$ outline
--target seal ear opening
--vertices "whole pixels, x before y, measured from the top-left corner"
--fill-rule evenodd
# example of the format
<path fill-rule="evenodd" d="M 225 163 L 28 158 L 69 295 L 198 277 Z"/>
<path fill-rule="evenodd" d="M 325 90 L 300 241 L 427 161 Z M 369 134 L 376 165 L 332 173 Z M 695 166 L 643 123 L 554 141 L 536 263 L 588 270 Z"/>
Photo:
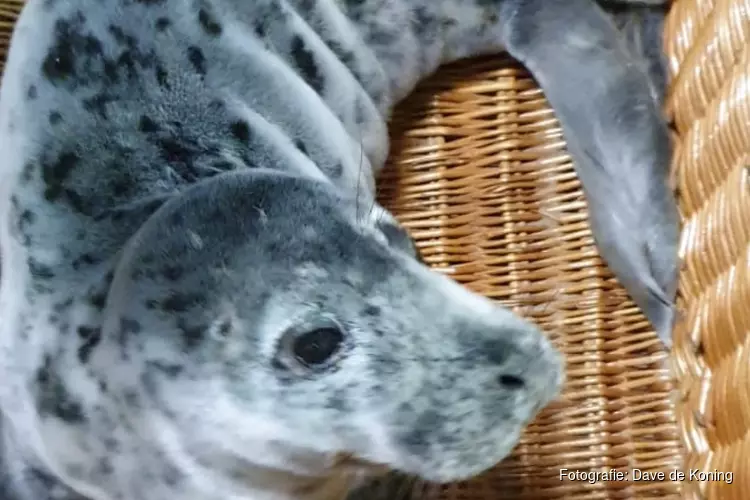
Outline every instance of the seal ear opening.
<path fill-rule="evenodd" d="M 376 230 L 380 232 L 385 238 L 389 246 L 394 248 L 411 256 L 421 263 L 426 264 L 415 241 L 409 232 L 388 212 L 383 208 L 378 205 L 376 209 L 372 210 L 371 217 L 372 223 Z"/>

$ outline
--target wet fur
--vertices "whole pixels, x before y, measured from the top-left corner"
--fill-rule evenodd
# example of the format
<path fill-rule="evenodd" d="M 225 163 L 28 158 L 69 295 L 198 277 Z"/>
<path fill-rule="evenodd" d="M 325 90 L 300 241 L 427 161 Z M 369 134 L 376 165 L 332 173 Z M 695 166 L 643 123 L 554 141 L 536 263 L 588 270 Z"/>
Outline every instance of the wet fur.
<path fill-rule="evenodd" d="M 409 236 L 374 200 L 374 180 L 388 153 L 386 121 L 392 107 L 441 64 L 464 57 L 507 50 L 534 73 L 561 121 L 588 198 L 595 236 L 605 258 L 666 340 L 669 327 L 676 258 L 676 211 L 665 181 L 670 149 L 665 126 L 645 72 L 603 11 L 589 0 L 438 0 L 258 0 L 30 0 L 17 24 L 0 92 L 0 243 L 1 247 L 0 326 L 0 488 L 13 500 L 299 499 L 299 484 L 327 477 L 341 452 L 437 482 L 461 479 L 483 471 L 508 455 L 526 424 L 561 390 L 564 363 L 537 327 L 421 265 Z M 322 373 L 287 373 L 275 364 L 279 338 L 291 328 L 304 329 L 335 320 L 347 333 L 342 354 Z M 524 382 L 520 387 L 504 384 L 506 374 Z"/>

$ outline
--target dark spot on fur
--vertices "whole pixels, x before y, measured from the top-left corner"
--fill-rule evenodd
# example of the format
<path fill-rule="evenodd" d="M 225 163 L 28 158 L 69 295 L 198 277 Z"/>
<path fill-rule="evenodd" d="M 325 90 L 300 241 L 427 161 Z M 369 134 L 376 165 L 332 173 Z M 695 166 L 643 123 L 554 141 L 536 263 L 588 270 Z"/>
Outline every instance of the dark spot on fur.
<path fill-rule="evenodd" d="M 166 265 L 162 270 L 162 275 L 170 281 L 177 281 L 182 277 L 184 270 L 181 266 L 175 265 Z"/>
<path fill-rule="evenodd" d="M 100 93 L 89 98 L 83 99 L 83 105 L 86 110 L 96 114 L 105 120 L 108 118 L 107 109 L 107 105 L 115 98 L 105 93 Z"/>
<path fill-rule="evenodd" d="M 299 139 L 298 139 L 294 141 L 295 146 L 304 154 L 308 156 L 308 152 L 306 147 L 303 141 Z"/>
<path fill-rule="evenodd" d="M 264 22 L 262 21 L 257 21 L 255 24 L 255 29 L 256 35 L 260 38 L 265 38 L 267 33 L 267 28 Z"/>
<path fill-rule="evenodd" d="M 124 401 L 127 406 L 134 408 L 139 408 L 141 407 L 140 403 L 140 399 L 137 393 L 133 390 L 126 390 L 124 394 Z"/>
<path fill-rule="evenodd" d="M 166 70 L 161 66 L 157 64 L 155 71 L 155 75 L 157 82 L 161 87 L 169 89 L 168 74 Z"/>
<path fill-rule="evenodd" d="M 274 357 L 271 362 L 271 365 L 274 370 L 278 372 L 283 373 L 288 372 L 289 368 L 278 359 L 279 358 Z"/>
<path fill-rule="evenodd" d="M 297 67 L 300 71 L 301 75 L 316 92 L 320 92 L 323 87 L 323 76 L 315 60 L 313 53 L 307 47 L 304 41 L 299 35 L 295 35 L 292 41 L 291 48 L 291 54 Z"/>
<path fill-rule="evenodd" d="M 132 335 L 136 335 L 141 332 L 142 328 L 141 324 L 137 321 L 129 318 L 121 317 L 120 320 L 120 327 L 118 335 L 118 343 L 124 350 L 127 345 L 128 341 L 132 336 Z"/>
<path fill-rule="evenodd" d="M 36 86 L 34 85 L 30 85 L 27 91 L 27 95 L 28 99 L 33 100 L 37 98 L 38 96 L 38 91 Z"/>
<path fill-rule="evenodd" d="M 107 81 L 111 82 L 115 82 L 119 80 L 119 76 L 117 66 L 113 61 L 108 60 L 104 62 L 104 66 L 103 71 Z"/>
<path fill-rule="evenodd" d="M 233 324 L 231 320 L 225 319 L 215 326 L 213 330 L 214 334 L 220 338 L 224 339 L 228 338 L 231 334 L 233 330 Z"/>
<path fill-rule="evenodd" d="M 126 73 L 129 78 L 134 79 L 138 77 L 138 72 L 136 68 L 135 56 L 131 50 L 126 50 L 119 56 L 116 62 L 117 67 L 126 69 Z"/>
<path fill-rule="evenodd" d="M 187 293 L 175 292 L 161 302 L 161 309 L 165 312 L 173 313 L 178 312 L 184 312 L 192 308 L 205 302 L 205 298 L 202 294 L 192 293 Z"/>
<path fill-rule="evenodd" d="M 71 152 L 66 152 L 59 155 L 56 162 L 43 165 L 43 179 L 46 185 L 45 198 L 49 201 L 53 201 L 57 199 L 63 190 L 63 184 L 77 164 L 79 160 L 79 156 L 75 153 Z"/>
<path fill-rule="evenodd" d="M 354 107 L 355 119 L 356 124 L 361 126 L 367 124 L 367 107 L 370 101 L 366 102 L 364 98 L 358 98 L 355 103 Z"/>
<path fill-rule="evenodd" d="M 135 0 L 135 2 L 141 4 L 150 6 L 157 5 L 162 3 L 166 0 Z"/>
<path fill-rule="evenodd" d="M 155 26 L 158 31 L 162 32 L 168 28 L 171 24 L 171 20 L 165 17 L 158 17 L 155 23 Z"/>
<path fill-rule="evenodd" d="M 421 456 L 425 457 L 429 456 L 430 439 L 441 429 L 441 420 L 439 414 L 433 410 L 428 410 L 423 412 L 405 436 L 403 436 L 400 440 L 414 456 Z"/>
<path fill-rule="evenodd" d="M 73 298 L 69 298 L 61 302 L 59 302 L 53 305 L 53 309 L 56 313 L 61 314 L 68 310 L 73 303 Z"/>
<path fill-rule="evenodd" d="M 244 144 L 248 144 L 250 137 L 250 131 L 248 123 L 244 121 L 237 121 L 231 124 L 230 129 L 233 136 L 239 141 Z"/>
<path fill-rule="evenodd" d="M 367 305 L 363 311 L 364 315 L 375 317 L 379 316 L 381 313 L 381 308 L 377 306 L 370 304 L 368 305 Z"/>
<path fill-rule="evenodd" d="M 224 160 L 220 160 L 212 163 L 212 167 L 218 170 L 223 171 L 230 171 L 235 169 L 235 164 L 229 161 Z"/>
<path fill-rule="evenodd" d="M 377 377 L 382 380 L 385 377 L 393 376 L 398 373 L 401 368 L 398 362 L 388 353 L 382 353 L 373 355 L 373 367 L 375 372 L 377 372 Z"/>
<path fill-rule="evenodd" d="M 51 287 L 44 285 L 40 283 L 35 283 L 32 287 L 35 293 L 42 295 L 50 294 L 54 291 Z"/>
<path fill-rule="evenodd" d="M 23 210 L 19 216 L 16 225 L 18 233 L 23 241 L 23 245 L 27 247 L 31 245 L 31 236 L 29 233 L 29 228 L 33 225 L 36 218 L 36 214 L 30 210 Z"/>
<path fill-rule="evenodd" d="M 70 424 L 78 424 L 83 423 L 86 419 L 81 404 L 73 398 L 66 389 L 54 365 L 51 357 L 46 355 L 44 364 L 38 371 L 36 377 L 36 382 L 38 391 L 37 398 L 37 403 L 39 412 L 46 415 L 53 415 Z"/>
<path fill-rule="evenodd" d="M 199 11 L 198 16 L 199 21 L 204 30 L 210 35 L 215 36 L 219 36 L 222 32 L 222 27 L 212 15 L 205 9 L 201 8 Z"/>
<path fill-rule="evenodd" d="M 73 72 L 74 66 L 73 41 L 71 36 L 69 23 L 63 20 L 58 20 L 55 25 L 55 41 L 42 64 L 42 72 L 48 79 L 54 82 L 67 78 Z"/>
<path fill-rule="evenodd" d="M 317 2 L 317 0 L 299 0 L 298 4 L 298 8 L 300 12 L 308 13 L 314 10 L 316 6 Z"/>
<path fill-rule="evenodd" d="M 80 270 L 81 267 L 86 266 L 90 266 L 98 264 L 102 262 L 102 259 L 98 256 L 92 253 L 86 253 L 83 254 L 79 257 L 73 261 L 72 266 L 75 270 Z"/>
<path fill-rule="evenodd" d="M 162 155 L 167 162 L 180 162 L 187 163 L 192 157 L 192 152 L 190 149 L 183 147 L 180 143 L 173 139 L 163 139 L 158 142 L 161 149 Z"/>
<path fill-rule="evenodd" d="M 114 438 L 108 436 L 103 438 L 103 443 L 105 448 L 108 452 L 115 453 L 119 453 L 120 446 L 118 441 Z M 105 384 L 103 392 L 108 392 Z"/>
<path fill-rule="evenodd" d="M 208 104 L 208 108 L 211 112 L 216 113 L 218 113 L 223 112 L 226 106 L 224 102 L 222 100 L 218 99 L 214 99 Z"/>
<path fill-rule="evenodd" d="M 128 334 L 132 333 L 137 334 L 141 332 L 142 328 L 141 324 L 136 320 L 128 318 L 122 317 L 120 320 L 120 325 L 121 331 Z"/>
<path fill-rule="evenodd" d="M 98 310 L 103 310 L 106 303 L 107 296 L 105 292 L 99 292 L 89 296 L 89 302 Z"/>
<path fill-rule="evenodd" d="M 375 46 L 379 46 L 386 47 L 393 46 L 395 42 L 399 35 L 397 32 L 388 30 L 381 29 L 377 29 L 370 32 L 367 37 L 369 43 Z M 397 55 L 393 52 L 393 56 Z"/>
<path fill-rule="evenodd" d="M 46 280 L 54 278 L 55 274 L 50 267 L 40 263 L 33 258 L 29 258 L 28 263 L 29 269 L 33 277 L 39 279 Z"/>
<path fill-rule="evenodd" d="M 101 329 L 87 326 L 79 326 L 77 332 L 82 341 L 77 352 L 80 363 L 87 363 L 94 348 L 98 345 L 101 340 Z"/>
<path fill-rule="evenodd" d="M 357 68 L 357 61 L 355 53 L 347 49 L 337 40 L 330 40 L 326 39 L 325 41 L 331 50 L 337 57 L 349 70 L 357 81 L 365 88 L 367 88 L 366 82 Z"/>
<path fill-rule="evenodd" d="M 184 216 L 181 212 L 177 211 L 174 212 L 168 216 L 169 222 L 170 225 L 175 226 L 182 226 L 184 223 Z"/>
<path fill-rule="evenodd" d="M 508 341 L 497 339 L 485 342 L 481 346 L 481 352 L 485 355 L 487 360 L 494 365 L 502 365 L 507 362 L 508 357 L 512 351 L 512 349 Z"/>
<path fill-rule="evenodd" d="M 137 45 L 137 40 L 133 36 L 126 34 L 122 28 L 118 26 L 109 24 L 108 30 L 112 35 L 116 42 L 131 49 L 135 48 Z"/>
<path fill-rule="evenodd" d="M 36 214 L 27 209 L 22 211 L 19 217 L 18 224 L 18 229 L 21 234 L 25 235 L 29 227 L 34 224 L 36 218 Z"/>
<path fill-rule="evenodd" d="M 91 216 L 94 212 L 92 203 L 92 200 L 83 198 L 80 194 L 75 191 L 71 189 L 65 189 L 64 193 L 70 205 L 75 211 L 79 213 L 87 216 Z"/>
<path fill-rule="evenodd" d="M 167 464 L 163 467 L 164 471 L 162 477 L 166 484 L 171 487 L 175 487 L 183 481 L 184 475 L 177 469 L 175 467 Z"/>
<path fill-rule="evenodd" d="M 56 111 L 52 111 L 49 115 L 49 122 L 51 125 L 55 125 L 59 124 L 62 120 L 62 116 L 60 112 Z"/>
<path fill-rule="evenodd" d="M 159 127 L 156 122 L 147 116 L 143 114 L 140 118 L 138 127 L 141 132 L 147 133 L 151 133 L 159 131 Z"/>
<path fill-rule="evenodd" d="M 185 367 L 175 364 L 169 364 L 160 362 L 150 361 L 147 364 L 149 368 L 160 372 L 165 374 L 170 378 L 175 378 L 179 376 L 183 371 Z"/>
<path fill-rule="evenodd" d="M 202 51 L 199 47 L 195 46 L 191 46 L 187 48 L 188 59 L 193 66 L 195 70 L 198 74 L 202 76 L 206 74 L 205 57 Z"/>
<path fill-rule="evenodd" d="M 114 196 L 118 198 L 125 197 L 129 197 L 129 196 L 135 188 L 137 183 L 133 175 L 126 167 L 115 162 L 112 162 L 111 167 L 113 172 L 117 172 L 118 176 L 113 179 L 111 183 L 111 191 Z"/>
<path fill-rule="evenodd" d="M 106 476 L 112 475 L 114 471 L 114 468 L 110 460 L 107 456 L 101 456 L 99 465 L 97 468 L 97 473 Z"/>
<path fill-rule="evenodd" d="M 430 8 L 425 5 L 414 7 L 414 18 L 415 22 L 411 24 L 413 25 L 415 34 L 419 37 L 433 38 L 437 35 L 441 25 L 436 15 Z"/>
<path fill-rule="evenodd" d="M 103 53 L 102 44 L 100 40 L 90 34 L 82 34 L 85 17 L 79 10 L 70 20 L 58 19 L 55 24 L 54 31 L 54 42 L 43 62 L 41 67 L 43 75 L 52 82 L 56 84 L 75 76 L 77 59 L 81 57 L 81 68 L 85 73 L 91 71 L 88 67 L 93 58 L 101 58 Z M 85 81 L 79 77 L 77 81 Z"/>
<path fill-rule="evenodd" d="M 62 485 L 59 480 L 48 473 L 36 467 L 28 466 L 25 472 L 28 478 L 26 485 L 34 484 L 34 490 L 39 491 L 50 492 L 55 491 L 54 497 L 49 497 L 45 494 L 46 500 L 57 500 L 62 499 L 75 498 L 73 492 L 68 488 Z M 1 498 L 5 499 L 8 497 L 4 496 Z"/>
<path fill-rule="evenodd" d="M 329 408 L 333 409 L 334 411 L 343 412 L 347 411 L 348 406 L 348 400 L 345 393 L 342 391 L 337 391 L 332 394 L 328 400 L 327 404 Z"/>
<path fill-rule="evenodd" d="M 22 173 L 22 181 L 25 183 L 30 182 L 34 177 L 34 173 L 36 169 L 36 165 L 30 162 L 25 164 Z"/>
<path fill-rule="evenodd" d="M 342 163 L 340 162 L 336 162 L 331 166 L 329 174 L 332 178 L 340 178 L 343 174 L 344 169 Z"/>
<path fill-rule="evenodd" d="M 204 326 L 191 326 L 181 320 L 178 323 L 178 328 L 181 330 L 184 343 L 187 349 L 191 349 L 196 347 L 204 340 L 206 329 Z"/>

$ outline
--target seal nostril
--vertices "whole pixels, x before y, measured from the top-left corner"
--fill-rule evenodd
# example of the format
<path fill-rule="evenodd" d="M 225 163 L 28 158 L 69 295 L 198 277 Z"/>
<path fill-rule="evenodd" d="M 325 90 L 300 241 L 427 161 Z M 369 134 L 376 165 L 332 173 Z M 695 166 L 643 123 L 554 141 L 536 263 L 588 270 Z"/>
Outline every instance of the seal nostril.
<path fill-rule="evenodd" d="M 515 390 L 523 388 L 525 386 L 524 381 L 520 378 L 516 376 L 504 374 L 499 376 L 497 380 L 500 384 L 506 388 Z"/>

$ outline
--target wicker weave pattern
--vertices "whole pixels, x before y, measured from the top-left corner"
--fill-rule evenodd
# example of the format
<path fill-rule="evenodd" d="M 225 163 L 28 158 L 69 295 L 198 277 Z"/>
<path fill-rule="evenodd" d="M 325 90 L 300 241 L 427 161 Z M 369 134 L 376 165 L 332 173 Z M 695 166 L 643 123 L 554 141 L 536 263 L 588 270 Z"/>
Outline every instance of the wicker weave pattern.
<path fill-rule="evenodd" d="M 572 498 L 588 499 L 677 497 L 679 482 L 601 482 L 594 484 L 560 479 L 560 470 L 606 471 L 612 468 L 668 471 L 680 467 L 681 451 L 669 392 L 671 387 L 662 361 L 665 357 L 653 332 L 599 259 L 587 223 L 586 206 L 557 122 L 543 95 L 525 71 L 508 59 L 497 57 L 451 65 L 423 84 L 398 111 L 393 121 L 393 159 L 380 181 L 381 197 L 413 234 L 427 261 L 467 286 L 500 301 L 541 325 L 567 356 L 569 381 L 563 400 L 547 409 L 529 428 L 514 454 L 496 469 L 472 482 L 440 488 L 424 485 L 421 497 L 449 500 Z"/>
<path fill-rule="evenodd" d="M 698 8 L 692 1 L 679 2 L 672 10 L 666 36 L 673 42 L 667 49 L 674 81 L 669 107 L 679 134 L 674 165 L 684 221 L 682 252 L 684 262 L 681 283 L 685 321 L 677 329 L 673 355 L 677 372 L 679 395 L 677 413 L 687 450 L 686 463 L 688 467 L 735 472 L 734 483 L 712 482 L 686 485 L 685 498 L 730 499 L 747 499 L 750 482 L 750 314 L 750 184 L 747 155 L 750 151 L 750 72 L 750 2 L 742 0 L 716 0 Z M 692 36 L 681 39 L 678 33 L 692 32 Z"/>
<path fill-rule="evenodd" d="M 12 32 L 18 14 L 26 0 L 0 0 L 0 71 L 4 70 L 5 62 Z"/>

